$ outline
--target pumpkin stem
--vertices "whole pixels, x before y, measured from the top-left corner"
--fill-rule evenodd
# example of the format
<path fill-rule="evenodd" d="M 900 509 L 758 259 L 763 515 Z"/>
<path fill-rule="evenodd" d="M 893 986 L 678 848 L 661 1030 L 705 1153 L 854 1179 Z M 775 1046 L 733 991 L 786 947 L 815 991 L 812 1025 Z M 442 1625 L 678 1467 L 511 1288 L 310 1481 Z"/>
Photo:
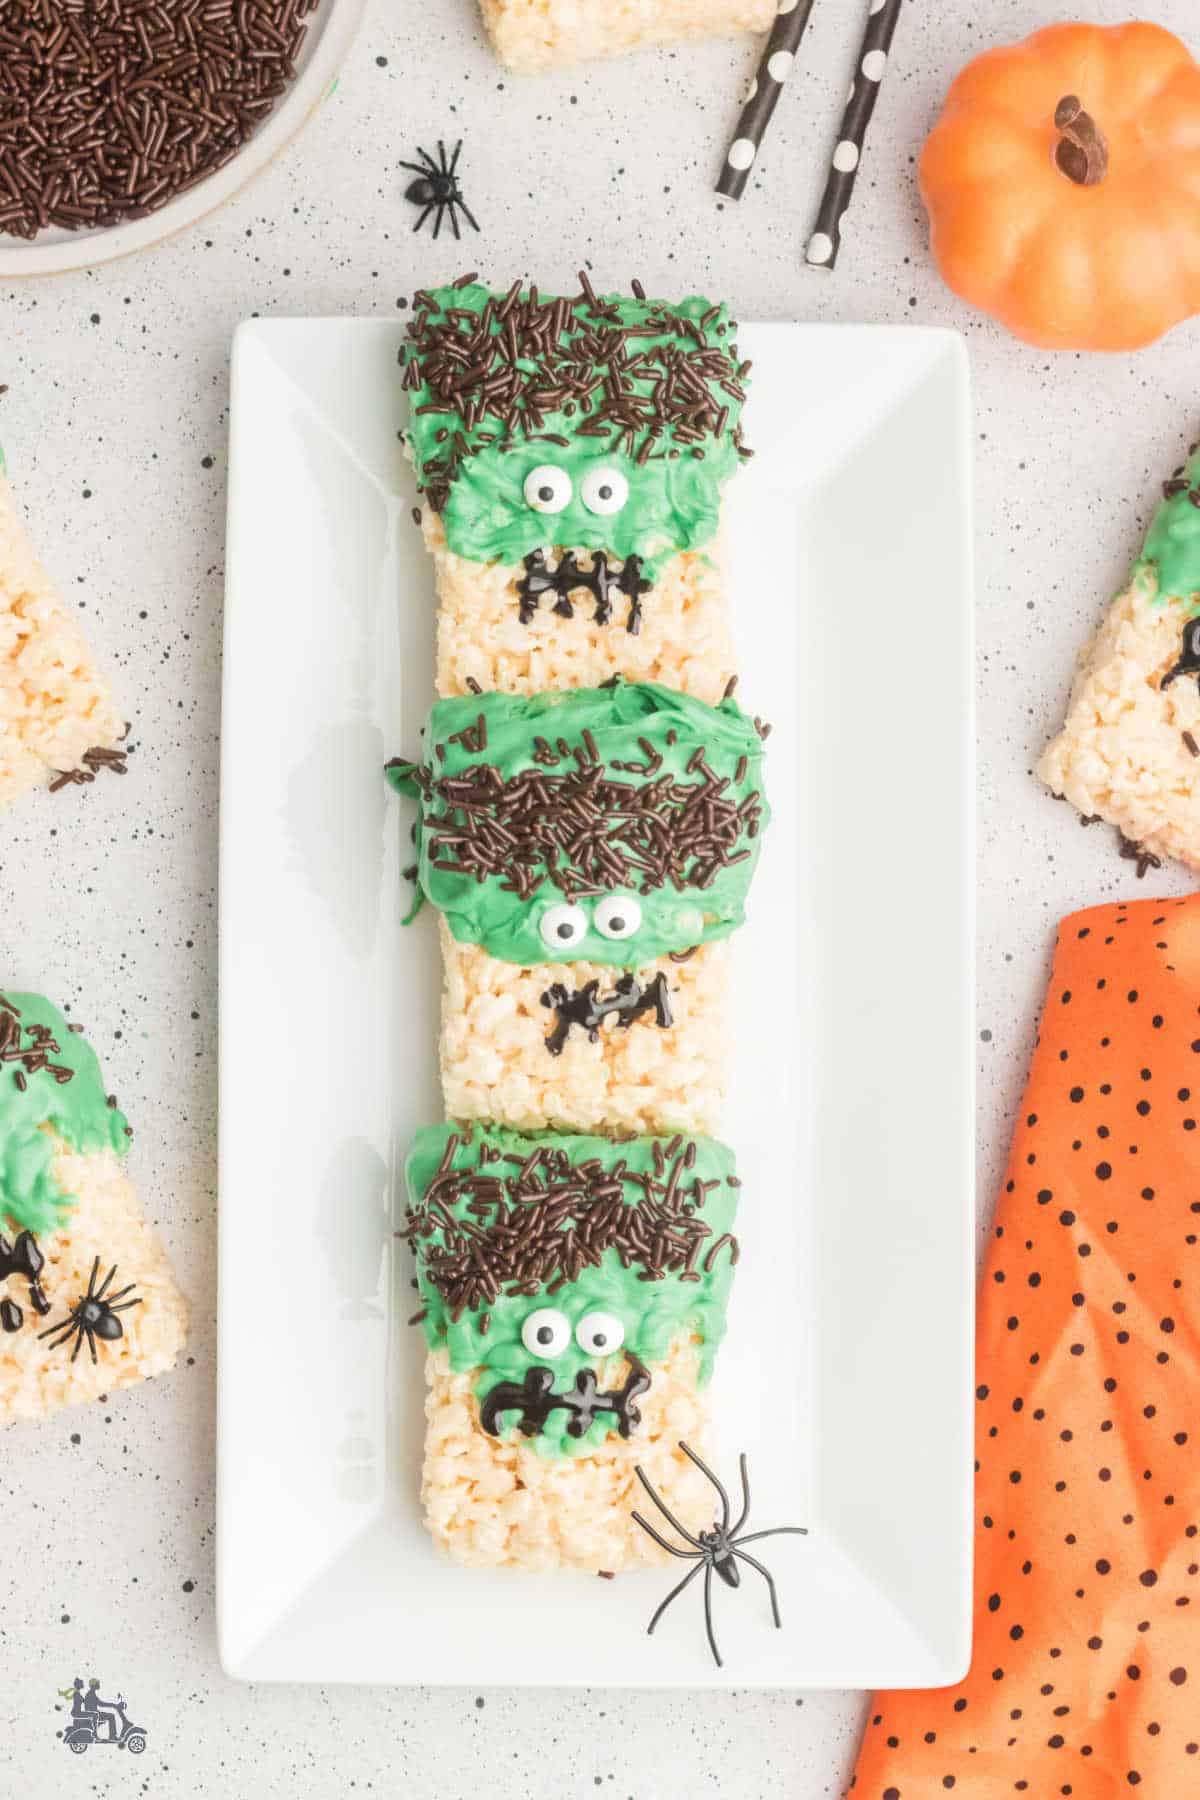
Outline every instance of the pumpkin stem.
<path fill-rule="evenodd" d="M 1085 187 L 1097 186 L 1107 175 L 1109 163 L 1109 152 L 1107 142 L 1094 121 L 1083 109 L 1080 99 L 1072 94 L 1059 100 L 1054 117 L 1055 127 L 1062 135 L 1055 149 L 1055 162 L 1060 171 L 1076 184 Z"/>

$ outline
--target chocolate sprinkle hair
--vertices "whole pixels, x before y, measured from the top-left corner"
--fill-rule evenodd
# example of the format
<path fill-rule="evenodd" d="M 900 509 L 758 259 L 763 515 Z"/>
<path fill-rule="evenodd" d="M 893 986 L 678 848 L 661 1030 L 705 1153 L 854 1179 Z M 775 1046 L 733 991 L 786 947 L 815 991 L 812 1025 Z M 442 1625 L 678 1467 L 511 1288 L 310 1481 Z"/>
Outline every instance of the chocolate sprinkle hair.
<path fill-rule="evenodd" d="M 691 1175 L 695 1148 L 678 1136 L 665 1149 L 656 1143 L 654 1173 L 636 1173 L 621 1159 L 609 1170 L 597 1157 L 574 1163 L 563 1149 L 539 1145 L 527 1156 L 500 1153 L 483 1142 L 473 1167 L 451 1167 L 464 1139 L 450 1135 L 437 1173 L 417 1205 L 409 1204 L 401 1236 L 419 1250 L 424 1272 L 457 1320 L 466 1311 L 492 1305 L 499 1297 L 551 1293 L 578 1278 L 583 1268 L 598 1266 L 605 1251 L 615 1249 L 623 1267 L 639 1266 L 639 1279 L 652 1283 L 671 1276 L 692 1284 L 702 1279 L 695 1266 L 704 1248 L 706 1273 L 726 1246 L 732 1263 L 737 1261 L 737 1241 L 726 1233 L 708 1248 L 713 1231 L 700 1217 L 708 1193 L 720 1183 Z M 624 1197 L 629 1188 L 640 1190 L 633 1202 Z"/>
<path fill-rule="evenodd" d="M 628 324 L 614 304 L 597 296 L 585 271 L 580 272 L 581 293 L 575 298 L 541 299 L 534 285 L 523 294 L 518 280 L 500 301 L 490 295 L 482 309 L 441 304 L 425 289 L 414 294 L 415 316 L 407 327 L 409 342 L 401 352 L 406 391 L 424 394 L 414 411 L 462 422 L 440 454 L 426 458 L 418 470 L 418 486 L 434 510 L 441 511 L 466 458 L 493 444 L 508 450 L 516 440 L 544 437 L 547 414 L 578 415 L 575 435 L 606 440 L 608 448 L 639 457 L 704 453 L 705 442 L 723 435 L 730 401 L 744 402 L 747 364 L 740 362 L 734 342 L 713 344 L 700 324 L 662 305 L 635 297 L 643 320 Z M 750 456 L 737 425 L 730 435 L 740 455 Z M 473 275 L 452 285 L 469 285 Z"/>
<path fill-rule="evenodd" d="M 20 1010 L 0 995 L 0 1065 L 15 1064 L 21 1065 L 13 1071 L 18 1088 L 24 1091 L 27 1085 L 26 1076 L 45 1071 L 61 1086 L 74 1079 L 74 1070 L 64 1064 L 53 1062 L 52 1057 L 62 1054 L 61 1047 L 48 1027 L 38 1023 L 22 1025 Z"/>
<path fill-rule="evenodd" d="M 688 761 L 689 780 L 657 772 L 658 760 L 648 740 L 643 740 L 647 762 L 605 765 L 594 757 L 594 743 L 571 747 L 563 737 L 534 739 L 534 757 L 539 766 L 508 778 L 487 761 L 456 775 L 434 774 L 424 766 L 398 761 L 387 766 L 421 787 L 433 868 L 474 877 L 477 882 L 503 876 L 502 887 L 529 901 L 547 880 L 569 900 L 627 885 L 647 894 L 664 887 L 706 889 L 721 870 L 746 859 L 762 821 L 762 796 L 753 791 L 737 802 L 728 795 L 732 782 L 712 769 L 701 746 Z M 644 776 L 642 783 L 619 780 L 617 769 Z"/>

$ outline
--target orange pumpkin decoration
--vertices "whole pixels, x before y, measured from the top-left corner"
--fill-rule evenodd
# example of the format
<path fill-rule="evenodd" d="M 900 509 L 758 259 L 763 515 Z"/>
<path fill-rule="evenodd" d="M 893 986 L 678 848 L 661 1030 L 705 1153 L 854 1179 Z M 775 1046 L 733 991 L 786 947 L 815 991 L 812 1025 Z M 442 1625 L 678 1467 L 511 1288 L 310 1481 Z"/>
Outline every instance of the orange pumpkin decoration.
<path fill-rule="evenodd" d="M 1074 24 L 1049 27 L 1020 44 L 983 53 L 957 76 L 921 158 L 918 178 L 930 218 L 933 254 L 949 287 L 1027 341 L 1042 348 L 1117 351 L 1143 347 L 1200 309 L 1200 67 L 1180 39 L 1149 22 L 1107 27 Z"/>

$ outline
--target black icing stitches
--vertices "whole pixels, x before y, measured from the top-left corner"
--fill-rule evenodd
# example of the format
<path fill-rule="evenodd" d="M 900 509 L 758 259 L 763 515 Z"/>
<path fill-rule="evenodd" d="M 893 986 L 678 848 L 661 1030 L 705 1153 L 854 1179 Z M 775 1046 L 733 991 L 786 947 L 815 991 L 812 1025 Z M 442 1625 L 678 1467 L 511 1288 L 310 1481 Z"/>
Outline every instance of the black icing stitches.
<path fill-rule="evenodd" d="M 503 1413 L 519 1411 L 518 1429 L 526 1438 L 538 1434 L 554 1410 L 566 1410 L 572 1415 L 566 1427 L 568 1435 L 580 1439 L 599 1416 L 614 1418 L 619 1436 L 628 1438 L 641 1422 L 641 1414 L 634 1401 L 651 1387 L 651 1377 L 642 1362 L 630 1351 L 625 1352 L 630 1371 L 619 1389 L 600 1390 L 594 1370 L 586 1368 L 579 1370 L 572 1387 L 555 1393 L 553 1370 L 541 1364 L 527 1370 L 521 1383 L 502 1379 L 489 1390 L 480 1407 L 480 1423 L 488 1435 L 500 1435 Z"/>
<path fill-rule="evenodd" d="M 565 618 L 574 617 L 574 608 L 569 595 L 581 588 L 589 592 L 595 601 L 594 622 L 607 625 L 612 619 L 612 592 L 617 592 L 629 598 L 630 604 L 624 627 L 631 636 L 639 633 L 642 620 L 642 598 L 654 584 L 642 574 L 641 558 L 631 554 L 615 574 L 604 551 L 595 553 L 590 570 L 581 568 L 573 552 L 566 551 L 553 569 L 547 564 L 544 552 L 538 549 L 523 558 L 525 573 L 517 583 L 520 623 L 527 624 L 532 621 L 544 596 L 552 592 L 556 597 L 552 611 Z"/>
<path fill-rule="evenodd" d="M 661 970 L 644 988 L 632 972 L 620 977 L 608 999 L 599 999 L 599 980 L 591 980 L 584 987 L 573 992 L 560 982 L 554 983 L 541 997 L 541 1004 L 556 1011 L 556 1025 L 545 1041 L 547 1050 L 556 1056 L 562 1053 L 573 1025 L 579 1025 L 593 1043 L 597 1040 L 601 1023 L 610 1014 L 616 1014 L 620 1028 L 627 1029 L 644 1014 L 653 1012 L 655 1026 L 668 1030 L 674 1023 L 669 986 L 665 975 Z"/>

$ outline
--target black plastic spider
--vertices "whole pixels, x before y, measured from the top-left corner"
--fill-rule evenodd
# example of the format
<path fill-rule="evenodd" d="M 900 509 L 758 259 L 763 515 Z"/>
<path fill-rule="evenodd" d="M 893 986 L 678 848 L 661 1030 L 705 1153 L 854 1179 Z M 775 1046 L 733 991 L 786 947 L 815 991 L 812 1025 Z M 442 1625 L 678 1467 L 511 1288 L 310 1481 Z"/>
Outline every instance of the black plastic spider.
<path fill-rule="evenodd" d="M 443 141 L 437 143 L 438 156 L 436 161 L 420 146 L 417 151 L 420 164 L 402 161 L 400 166 L 413 172 L 417 177 L 405 190 L 405 198 L 423 208 L 413 228 L 414 232 L 419 231 L 431 211 L 435 211 L 433 238 L 437 239 L 444 218 L 447 214 L 456 240 L 461 237 L 457 216 L 460 211 L 476 233 L 481 228 L 465 203 L 456 171 L 462 143 L 459 139 L 448 162 Z"/>
<path fill-rule="evenodd" d="M 77 1338 L 69 1360 L 74 1363 L 86 1335 L 93 1363 L 97 1362 L 95 1339 L 113 1341 L 123 1336 L 123 1326 L 116 1314 L 142 1302 L 140 1297 L 117 1304 L 136 1284 L 132 1283 L 104 1298 L 116 1272 L 116 1264 L 112 1265 L 100 1288 L 95 1287 L 101 1259 L 96 1255 L 90 1275 L 87 1292 L 65 1318 L 38 1334 L 39 1338 L 54 1337 L 55 1341 L 48 1347 L 55 1349 L 68 1342 L 73 1335 Z"/>
<path fill-rule="evenodd" d="M 713 1571 L 731 1588 L 740 1587 L 739 1559 L 761 1573 L 767 1583 L 775 1626 L 781 1628 L 781 1617 L 773 1578 L 765 1566 L 744 1551 L 741 1545 L 774 1535 L 786 1534 L 807 1535 L 807 1527 L 781 1527 L 738 1536 L 749 1516 L 750 1502 L 746 1455 L 739 1456 L 742 1491 L 742 1510 L 735 1524 L 730 1525 L 731 1505 L 727 1491 L 712 1471 L 682 1440 L 678 1447 L 710 1481 L 720 1497 L 723 1518 L 710 1530 L 693 1535 L 675 1518 L 650 1483 L 640 1465 L 635 1468 L 636 1475 L 653 1503 L 677 1532 L 693 1548 L 684 1550 L 672 1545 L 636 1511 L 631 1516 L 664 1549 L 676 1557 L 693 1559 L 696 1566 L 677 1584 L 657 1608 L 647 1628 L 650 1635 L 669 1606 L 703 1568 L 705 1572 L 704 1606 L 707 1638 L 717 1667 L 723 1665 L 713 1631 L 711 1600 Z"/>

